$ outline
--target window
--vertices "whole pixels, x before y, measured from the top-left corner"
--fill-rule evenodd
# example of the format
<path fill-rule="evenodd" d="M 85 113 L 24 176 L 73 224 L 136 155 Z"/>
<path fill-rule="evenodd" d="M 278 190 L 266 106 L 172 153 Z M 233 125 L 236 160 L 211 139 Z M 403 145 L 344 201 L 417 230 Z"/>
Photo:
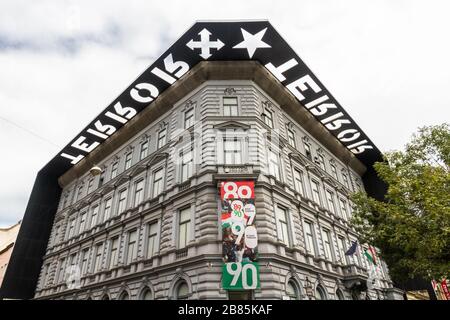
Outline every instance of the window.
<path fill-rule="evenodd" d="M 346 264 L 345 251 L 345 241 L 343 237 L 339 236 L 338 237 L 338 245 L 340 261 L 342 264 Z"/>
<path fill-rule="evenodd" d="M 329 260 L 332 260 L 331 245 L 330 233 L 328 230 L 324 229 L 322 229 L 322 236 L 323 240 L 324 252 L 325 257 Z"/>
<path fill-rule="evenodd" d="M 184 300 L 188 299 L 189 295 L 189 288 L 186 282 L 185 281 L 181 281 L 181 282 L 177 284 L 175 292 L 175 298 L 178 300 Z"/>
<path fill-rule="evenodd" d="M 319 165 L 321 169 L 325 171 L 326 170 L 325 165 L 324 158 L 323 156 L 319 154 L 315 159 L 315 162 Z"/>
<path fill-rule="evenodd" d="M 319 185 L 317 181 L 312 180 L 311 182 L 312 182 L 311 186 L 313 199 L 317 204 L 321 205 L 320 196 Z"/>
<path fill-rule="evenodd" d="M 77 254 L 75 253 L 71 255 L 69 259 L 69 266 L 71 266 L 71 267 L 76 265 L 76 262 Z"/>
<path fill-rule="evenodd" d="M 60 230 L 60 226 L 56 226 L 55 229 L 55 231 L 53 241 L 53 245 L 54 245 L 59 241 L 59 237 L 60 233 L 59 235 Z"/>
<path fill-rule="evenodd" d="M 109 267 L 110 269 L 114 268 L 117 264 L 118 260 L 118 255 L 119 241 L 119 237 L 114 237 L 116 238 L 111 239 L 111 245 L 109 261 Z"/>
<path fill-rule="evenodd" d="M 82 275 L 86 274 L 87 270 L 89 254 L 89 249 L 87 248 L 88 249 L 84 249 L 81 254 L 81 273 Z"/>
<path fill-rule="evenodd" d="M 335 209 L 334 200 L 334 195 L 331 191 L 327 190 L 326 192 L 327 198 L 328 209 L 333 213 L 336 213 Z"/>
<path fill-rule="evenodd" d="M 345 300 L 344 294 L 343 294 L 342 290 L 338 289 L 337 288 L 336 295 L 337 299 L 340 300 Z"/>
<path fill-rule="evenodd" d="M 129 300 L 129 294 L 125 291 L 124 292 L 123 291 L 119 297 L 119 300 Z"/>
<path fill-rule="evenodd" d="M 126 170 L 130 168 L 132 164 L 132 151 L 131 151 L 127 153 L 125 159 L 125 166 L 124 170 Z"/>
<path fill-rule="evenodd" d="M 345 187 L 349 189 L 350 187 L 349 188 L 349 183 L 347 175 L 344 173 L 342 173 L 342 177 Z"/>
<path fill-rule="evenodd" d="M 76 220 L 77 219 L 74 218 L 70 219 L 69 226 L 68 235 L 68 239 L 69 239 L 74 236 L 75 226 Z"/>
<path fill-rule="evenodd" d="M 82 185 L 78 187 L 76 201 L 82 198 L 83 186 L 84 185 Z"/>
<path fill-rule="evenodd" d="M 321 285 L 318 285 L 316 289 L 316 293 L 315 296 L 316 300 L 326 300 L 326 296 L 325 291 L 322 287 Z"/>
<path fill-rule="evenodd" d="M 288 143 L 294 148 L 296 148 L 295 134 L 293 130 L 291 129 L 289 129 L 287 130 L 288 134 Z"/>
<path fill-rule="evenodd" d="M 281 241 L 286 244 L 286 246 L 290 247 L 290 238 L 288 228 L 288 219 L 287 212 L 284 208 L 277 207 L 276 210 L 276 214 L 278 222 L 278 236 Z"/>
<path fill-rule="evenodd" d="M 141 180 L 137 182 L 136 181 L 135 186 L 134 205 L 135 207 L 139 205 L 143 200 L 143 196 L 144 180 Z"/>
<path fill-rule="evenodd" d="M 338 175 L 336 167 L 333 163 L 330 163 L 330 167 L 332 175 L 337 181 L 338 179 Z"/>
<path fill-rule="evenodd" d="M 118 210 L 118 214 L 119 214 L 125 211 L 126 207 L 127 190 L 125 189 L 121 191 L 120 191 L 119 195 Z"/>
<path fill-rule="evenodd" d="M 164 146 L 166 143 L 167 127 L 165 127 L 158 132 L 158 136 L 157 147 L 158 149 Z"/>
<path fill-rule="evenodd" d="M 126 258 L 126 263 L 129 264 L 136 258 L 137 250 L 137 231 L 135 230 L 128 232 L 128 246 Z"/>
<path fill-rule="evenodd" d="M 314 240 L 313 230 L 313 226 L 310 222 L 306 222 L 306 220 L 304 224 L 305 237 L 307 248 L 306 248 L 309 253 L 313 255 L 316 255 L 315 251 Z"/>
<path fill-rule="evenodd" d="M 111 212 L 112 198 L 107 198 L 109 199 L 105 200 L 104 215 L 103 220 L 104 218 L 104 222 L 105 221 L 109 219 L 111 215 Z"/>
<path fill-rule="evenodd" d="M 145 140 L 145 141 L 141 143 L 140 152 L 140 160 L 145 159 L 143 158 L 147 157 L 148 151 L 148 140 Z"/>
<path fill-rule="evenodd" d="M 224 163 L 227 164 L 241 164 L 242 162 L 242 146 L 241 139 L 240 139 L 236 137 L 226 137 L 228 138 L 224 138 L 223 142 L 224 148 Z"/>
<path fill-rule="evenodd" d="M 187 129 L 194 125 L 194 108 L 190 108 L 189 110 L 185 111 L 184 116 L 184 129 Z"/>
<path fill-rule="evenodd" d="M 64 280 L 65 264 L 65 258 L 62 258 L 59 263 L 58 278 L 57 283 L 59 283 L 63 281 Z"/>
<path fill-rule="evenodd" d="M 99 207 L 97 204 L 96 206 L 94 206 L 92 210 L 91 221 L 91 226 L 89 227 L 94 228 L 92 227 L 96 226 L 98 217 Z"/>
<path fill-rule="evenodd" d="M 147 248 L 147 259 L 151 258 L 154 255 L 158 248 L 156 242 L 157 238 L 158 224 L 156 223 L 152 223 L 148 225 L 148 229 Z"/>
<path fill-rule="evenodd" d="M 152 198 L 154 198 L 160 194 L 163 190 L 163 175 L 164 171 L 163 168 L 161 168 L 153 173 L 153 183 L 152 194 Z"/>
<path fill-rule="evenodd" d="M 309 157 L 310 161 L 312 158 L 311 149 L 309 143 L 305 142 L 304 141 L 304 145 L 305 153 L 308 159 Z"/>
<path fill-rule="evenodd" d="M 280 174 L 279 159 L 279 155 L 270 149 L 269 150 L 268 154 L 269 166 L 269 174 L 273 176 L 278 180 L 280 180 Z"/>
<path fill-rule="evenodd" d="M 87 194 L 89 194 L 93 189 L 93 179 L 91 179 L 88 181 Z"/>
<path fill-rule="evenodd" d="M 103 170 L 99 178 L 98 188 L 100 188 L 103 184 L 104 183 L 105 171 Z"/>
<path fill-rule="evenodd" d="M 66 193 L 63 200 L 63 206 L 62 204 L 63 209 L 66 208 L 68 201 L 68 197 L 70 196 Z"/>
<path fill-rule="evenodd" d="M 237 97 L 223 97 L 223 108 L 224 116 L 238 116 L 238 101 Z"/>
<path fill-rule="evenodd" d="M 344 199 L 340 199 L 340 208 L 341 214 L 343 218 L 348 219 L 347 204 L 345 200 Z"/>
<path fill-rule="evenodd" d="M 179 214 L 178 243 L 178 248 L 182 248 L 186 247 L 187 244 L 190 239 L 190 230 L 191 226 L 190 213 L 191 209 L 189 208 L 185 208 L 187 209 L 180 210 Z"/>
<path fill-rule="evenodd" d="M 303 196 L 305 196 L 303 182 L 303 176 L 302 172 L 296 169 L 294 171 L 294 185 L 296 190 Z"/>
<path fill-rule="evenodd" d="M 293 280 L 289 280 L 286 287 L 286 293 L 290 299 L 291 300 L 300 300 L 299 290 L 298 289 L 296 284 Z"/>
<path fill-rule="evenodd" d="M 102 255 L 103 243 L 100 243 L 96 245 L 95 250 L 95 254 L 94 269 L 94 273 L 97 272 L 99 272 L 101 270 L 102 260 Z"/>
<path fill-rule="evenodd" d="M 86 222 L 87 212 L 84 212 L 81 214 L 80 221 L 79 233 L 83 233 L 81 232 L 85 231 L 86 226 Z"/>
<path fill-rule="evenodd" d="M 265 124 L 271 128 L 273 128 L 273 113 L 269 110 L 266 108 L 263 114 L 263 119 Z"/>
<path fill-rule="evenodd" d="M 47 283 L 49 273 L 50 263 L 47 263 L 44 268 L 43 276 L 41 282 L 41 287 L 45 287 Z"/>
<path fill-rule="evenodd" d="M 141 295 L 141 300 L 153 300 L 153 294 L 151 290 L 149 288 L 145 288 Z"/>
<path fill-rule="evenodd" d="M 193 172 L 193 150 L 191 149 L 189 150 L 184 152 L 182 151 L 180 155 L 181 159 L 181 182 L 185 182 L 188 178 L 192 176 Z"/>
<path fill-rule="evenodd" d="M 111 179 L 113 179 L 117 176 L 118 170 L 118 162 L 114 162 L 112 165 L 111 174 Z"/>

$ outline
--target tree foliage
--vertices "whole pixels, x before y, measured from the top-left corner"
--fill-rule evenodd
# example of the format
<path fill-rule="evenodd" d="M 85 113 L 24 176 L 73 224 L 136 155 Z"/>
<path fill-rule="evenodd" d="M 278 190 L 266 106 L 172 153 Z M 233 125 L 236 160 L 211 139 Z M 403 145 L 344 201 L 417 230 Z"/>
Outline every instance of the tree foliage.
<path fill-rule="evenodd" d="M 378 201 L 362 193 L 353 194 L 354 212 L 352 224 L 360 234 L 360 242 L 373 244 L 380 249 L 382 257 L 389 266 L 391 277 L 397 281 L 403 281 L 409 278 L 440 279 L 449 276 L 450 266 L 450 135 L 448 123 L 437 126 L 423 127 L 419 131 L 406 146 L 405 150 L 386 153 L 384 162 L 377 162 L 374 167 L 379 177 L 389 185 L 384 203 Z"/>

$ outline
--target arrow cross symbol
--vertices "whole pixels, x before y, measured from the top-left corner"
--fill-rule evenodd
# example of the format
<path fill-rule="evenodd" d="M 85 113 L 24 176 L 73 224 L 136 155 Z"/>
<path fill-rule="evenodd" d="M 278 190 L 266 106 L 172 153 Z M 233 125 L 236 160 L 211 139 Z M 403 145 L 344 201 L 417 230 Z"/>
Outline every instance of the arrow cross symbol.
<path fill-rule="evenodd" d="M 211 32 L 210 32 L 205 28 L 199 32 L 200 37 L 200 41 L 195 41 L 192 39 L 186 44 L 191 50 L 200 49 L 201 49 L 201 51 L 200 56 L 205 60 L 209 58 L 212 54 L 210 53 L 210 49 L 215 49 L 219 50 L 225 45 L 219 38 L 215 41 L 210 41 Z"/>

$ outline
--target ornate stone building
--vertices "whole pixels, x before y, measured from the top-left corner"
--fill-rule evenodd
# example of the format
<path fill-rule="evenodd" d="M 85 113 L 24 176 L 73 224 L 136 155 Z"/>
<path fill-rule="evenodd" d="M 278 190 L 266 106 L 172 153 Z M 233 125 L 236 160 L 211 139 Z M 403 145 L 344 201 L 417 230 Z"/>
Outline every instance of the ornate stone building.
<path fill-rule="evenodd" d="M 34 294 L 35 299 L 377 299 L 392 299 L 400 297 L 390 281 L 386 265 L 380 260 L 368 282 L 370 265 L 363 254 L 344 255 L 357 236 L 349 223 L 352 213 L 349 195 L 371 184 L 362 179 L 370 168 L 344 145 L 279 82 L 280 77 L 258 61 L 203 61 L 198 63 L 167 89 L 152 103 L 133 117 L 113 135 L 93 149 L 84 159 L 72 157 L 76 164 L 57 176 L 61 191 Z M 219 188 L 222 181 L 254 181 L 256 215 L 254 222 L 258 232 L 259 287 L 252 290 L 229 291 L 222 288 L 222 237 Z"/>

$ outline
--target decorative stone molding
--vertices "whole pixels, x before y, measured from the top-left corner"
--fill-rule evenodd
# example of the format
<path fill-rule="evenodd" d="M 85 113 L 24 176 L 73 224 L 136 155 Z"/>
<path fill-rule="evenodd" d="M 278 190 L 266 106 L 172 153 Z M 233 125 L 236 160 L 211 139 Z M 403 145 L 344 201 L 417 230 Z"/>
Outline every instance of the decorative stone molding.
<path fill-rule="evenodd" d="M 224 91 L 224 95 L 228 96 L 233 95 L 237 94 L 236 93 L 236 90 L 234 88 L 230 87 L 226 88 Z"/>
<path fill-rule="evenodd" d="M 161 121 L 158 125 L 159 131 L 162 130 L 167 127 L 168 123 L 167 122 L 163 120 L 164 121 Z"/>
<path fill-rule="evenodd" d="M 286 126 L 287 126 L 288 129 L 294 131 L 295 133 L 295 125 L 290 121 L 289 121 Z"/>

